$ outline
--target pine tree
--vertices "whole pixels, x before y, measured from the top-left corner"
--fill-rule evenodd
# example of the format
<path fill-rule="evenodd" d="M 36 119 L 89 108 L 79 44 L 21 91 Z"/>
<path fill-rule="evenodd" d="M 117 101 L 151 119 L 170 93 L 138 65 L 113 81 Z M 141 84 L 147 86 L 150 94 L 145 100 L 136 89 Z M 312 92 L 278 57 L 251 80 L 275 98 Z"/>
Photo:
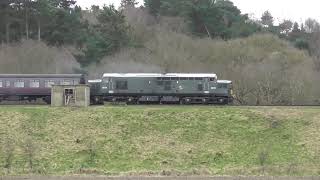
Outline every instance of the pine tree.
<path fill-rule="evenodd" d="M 121 0 L 121 7 L 135 7 L 138 3 L 136 0 Z"/>
<path fill-rule="evenodd" d="M 261 18 L 261 22 L 264 26 L 265 25 L 269 27 L 272 27 L 273 25 L 274 20 L 273 17 L 269 11 L 265 11 L 262 16 Z"/>

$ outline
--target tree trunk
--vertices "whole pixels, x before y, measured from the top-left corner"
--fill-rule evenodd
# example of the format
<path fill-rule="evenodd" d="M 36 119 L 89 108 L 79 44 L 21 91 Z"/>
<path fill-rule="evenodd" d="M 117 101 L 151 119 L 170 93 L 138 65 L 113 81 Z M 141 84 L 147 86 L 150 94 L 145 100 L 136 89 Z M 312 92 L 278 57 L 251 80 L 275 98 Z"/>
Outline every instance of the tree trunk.
<path fill-rule="evenodd" d="M 38 21 L 38 40 L 40 43 L 41 39 L 41 23 L 39 19 Z"/>
<path fill-rule="evenodd" d="M 207 32 L 209 38 L 212 39 L 212 37 L 209 30 L 206 25 L 205 23 L 204 26 Z"/>
<path fill-rule="evenodd" d="M 26 19 L 26 38 L 28 41 L 29 37 L 29 24 Z"/>
<path fill-rule="evenodd" d="M 6 42 L 9 43 L 10 43 L 10 23 L 7 22 L 6 25 Z"/>
<path fill-rule="evenodd" d="M 25 26 L 26 30 L 26 38 L 28 41 L 29 37 L 29 24 L 28 9 L 28 3 L 30 2 L 26 1 L 25 4 L 25 19 L 26 23 L 25 21 L 26 28 Z"/>

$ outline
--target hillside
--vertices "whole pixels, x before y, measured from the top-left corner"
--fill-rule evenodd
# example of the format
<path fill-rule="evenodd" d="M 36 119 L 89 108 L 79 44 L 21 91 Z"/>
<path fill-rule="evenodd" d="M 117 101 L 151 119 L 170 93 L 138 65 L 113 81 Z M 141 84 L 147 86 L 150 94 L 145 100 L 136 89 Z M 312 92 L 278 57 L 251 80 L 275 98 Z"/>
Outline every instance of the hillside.
<path fill-rule="evenodd" d="M 1 142 L 0 165 L 0 174 L 18 175 L 31 173 L 35 174 L 68 175 L 74 174 L 139 175 L 259 175 L 319 175 L 320 163 L 319 149 L 320 145 L 319 122 L 320 110 L 316 107 L 237 107 L 170 106 L 91 107 L 87 109 L 69 108 L 52 108 L 44 106 L 27 107 L 12 106 L 0 108 L 0 138 Z"/>

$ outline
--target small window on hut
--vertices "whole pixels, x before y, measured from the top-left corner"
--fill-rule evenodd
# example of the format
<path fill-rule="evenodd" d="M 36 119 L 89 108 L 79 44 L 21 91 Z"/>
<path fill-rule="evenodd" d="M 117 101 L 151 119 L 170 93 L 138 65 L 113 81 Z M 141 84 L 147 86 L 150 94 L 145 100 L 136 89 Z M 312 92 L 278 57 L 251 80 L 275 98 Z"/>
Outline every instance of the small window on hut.
<path fill-rule="evenodd" d="M 39 88 L 40 86 L 40 80 L 30 80 L 30 88 Z"/>
<path fill-rule="evenodd" d="M 127 81 L 116 81 L 116 89 L 121 90 L 127 90 L 128 89 L 128 85 Z"/>

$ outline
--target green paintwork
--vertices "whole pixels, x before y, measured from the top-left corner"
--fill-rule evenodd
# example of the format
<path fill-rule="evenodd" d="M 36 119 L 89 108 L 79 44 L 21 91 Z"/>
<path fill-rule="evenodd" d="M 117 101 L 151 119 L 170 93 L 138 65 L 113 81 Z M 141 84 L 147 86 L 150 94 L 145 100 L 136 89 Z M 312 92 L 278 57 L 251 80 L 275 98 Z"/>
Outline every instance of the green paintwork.
<path fill-rule="evenodd" d="M 217 81 L 210 81 L 209 78 L 202 78 L 202 80 L 186 80 L 182 79 L 164 80 L 160 80 L 155 77 L 110 77 L 102 79 L 101 90 L 101 94 L 146 94 L 150 95 L 155 94 L 177 95 L 186 94 L 201 94 L 206 95 L 204 94 L 210 95 L 218 93 L 224 94 L 228 94 L 228 88 L 218 88 L 218 84 Z M 116 88 L 117 84 L 120 81 L 127 82 L 127 89 L 123 90 Z M 200 87 L 200 90 L 198 86 L 202 86 L 202 90 Z"/>

